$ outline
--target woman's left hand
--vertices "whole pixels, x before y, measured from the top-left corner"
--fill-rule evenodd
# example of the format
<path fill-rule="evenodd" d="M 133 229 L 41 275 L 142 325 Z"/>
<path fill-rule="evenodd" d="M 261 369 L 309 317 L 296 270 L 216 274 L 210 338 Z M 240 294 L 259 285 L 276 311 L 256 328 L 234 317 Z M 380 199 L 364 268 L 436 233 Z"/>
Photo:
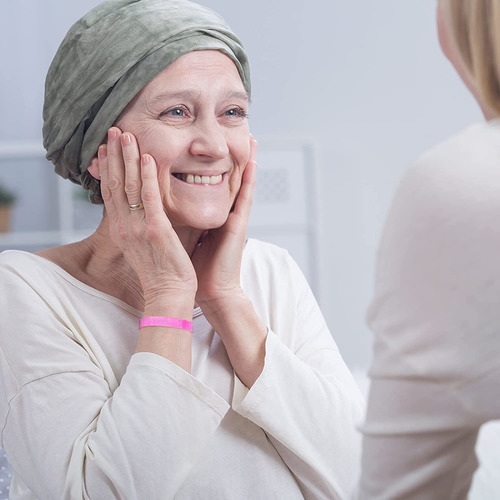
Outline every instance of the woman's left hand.
<path fill-rule="evenodd" d="M 244 295 L 240 282 L 240 273 L 243 250 L 245 246 L 247 226 L 253 199 L 256 175 L 256 152 L 257 142 L 250 136 L 250 155 L 243 174 L 241 186 L 234 204 L 234 208 L 224 225 L 219 228 L 208 231 L 201 243 L 192 254 L 192 261 L 197 275 L 198 285 L 196 300 L 209 322 L 222 339 L 234 371 L 243 383 L 250 388 L 261 374 L 264 366 L 265 354 L 265 345 L 268 331 L 256 313 L 251 300 Z"/>
<path fill-rule="evenodd" d="M 208 231 L 200 245 L 196 247 L 192 255 L 192 261 L 197 275 L 198 285 L 196 301 L 202 309 L 216 309 L 228 300 L 235 298 L 242 294 L 240 283 L 240 272 L 242 255 L 246 240 L 246 231 L 252 203 L 256 177 L 256 155 L 257 141 L 250 135 L 250 155 L 242 176 L 242 183 L 234 204 L 234 210 L 230 212 L 227 220 L 224 225 L 219 228 Z"/>

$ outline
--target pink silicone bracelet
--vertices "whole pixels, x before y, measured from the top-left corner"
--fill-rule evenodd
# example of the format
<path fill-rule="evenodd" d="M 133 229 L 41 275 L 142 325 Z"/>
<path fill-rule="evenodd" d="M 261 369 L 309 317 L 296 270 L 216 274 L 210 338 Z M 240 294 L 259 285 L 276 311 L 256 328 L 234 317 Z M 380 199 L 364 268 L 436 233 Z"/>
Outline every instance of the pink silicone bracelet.
<path fill-rule="evenodd" d="M 154 316 L 144 317 L 140 320 L 139 324 L 139 328 L 151 326 L 164 326 L 182 329 L 192 332 L 193 328 L 193 323 L 190 321 L 177 318 Z"/>

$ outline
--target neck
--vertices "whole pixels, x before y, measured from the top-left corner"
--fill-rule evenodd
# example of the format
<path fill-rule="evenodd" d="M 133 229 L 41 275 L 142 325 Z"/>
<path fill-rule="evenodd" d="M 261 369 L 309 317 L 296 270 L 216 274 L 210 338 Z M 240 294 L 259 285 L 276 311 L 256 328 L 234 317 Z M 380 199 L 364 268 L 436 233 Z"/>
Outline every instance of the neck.
<path fill-rule="evenodd" d="M 499 116 L 492 111 L 488 107 L 484 106 L 480 103 L 479 104 L 480 106 L 483 114 L 486 121 L 488 121 L 499 118 Z"/>

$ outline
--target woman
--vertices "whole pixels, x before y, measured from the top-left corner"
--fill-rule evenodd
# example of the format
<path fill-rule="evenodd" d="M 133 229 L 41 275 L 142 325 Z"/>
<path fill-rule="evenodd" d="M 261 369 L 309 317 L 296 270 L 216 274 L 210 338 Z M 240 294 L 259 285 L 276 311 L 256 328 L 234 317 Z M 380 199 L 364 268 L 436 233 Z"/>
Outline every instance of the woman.
<path fill-rule="evenodd" d="M 10 498 L 116 498 L 133 499 L 200 498 L 347 498 L 356 480 L 359 454 L 355 423 L 363 409 L 360 395 L 330 335 L 306 281 L 286 251 L 245 237 L 255 178 L 255 142 L 250 135 L 247 120 L 250 86 L 247 58 L 238 39 L 216 13 L 184 0 L 110 0 L 98 6 L 73 26 L 58 51 L 48 73 L 44 111 L 44 143 L 58 173 L 85 185 L 94 202 L 105 201 L 103 221 L 91 237 L 76 243 L 31 254 L 11 250 L 1 255 L 0 343 L 3 380 L 0 396 L 1 439 L 15 472 Z"/>
<path fill-rule="evenodd" d="M 500 267 L 498 263 L 500 236 L 498 217 L 500 210 L 500 3 L 496 0 L 440 0 L 438 4 L 438 29 L 442 49 L 477 100 L 485 115 L 486 122 L 472 126 L 429 152 L 406 175 L 393 203 L 380 246 L 375 295 L 369 314 L 369 321 L 376 335 L 375 355 L 371 373 L 372 382 L 364 434 L 361 489 L 361 498 L 378 499 L 406 498 L 445 499 L 466 498 L 477 463 L 474 451 L 478 431 L 483 423 L 500 418 Z"/>

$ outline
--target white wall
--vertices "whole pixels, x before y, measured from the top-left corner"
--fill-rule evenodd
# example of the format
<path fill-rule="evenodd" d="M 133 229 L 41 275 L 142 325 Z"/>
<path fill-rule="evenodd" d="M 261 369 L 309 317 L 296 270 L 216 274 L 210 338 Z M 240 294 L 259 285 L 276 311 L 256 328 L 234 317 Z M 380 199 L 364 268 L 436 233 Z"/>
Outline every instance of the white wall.
<path fill-rule="evenodd" d="M 467 124 L 480 119 L 480 112 L 438 49 L 434 18 L 435 0 L 320 0 L 254 0 L 247 2 L 232 0 L 199 0 L 223 15 L 243 41 L 251 58 L 254 88 L 251 124 L 255 136 L 284 136 L 313 138 L 316 142 L 319 172 L 320 242 L 320 293 L 323 312 L 350 367 L 365 367 L 370 360 L 371 336 L 364 322 L 365 309 L 370 299 L 377 241 L 391 197 L 404 170 L 426 149 Z M 60 40 L 73 21 L 99 2 L 95 0 L 5 0 L 0 3 L 0 141 L 40 140 L 44 75 Z"/>

